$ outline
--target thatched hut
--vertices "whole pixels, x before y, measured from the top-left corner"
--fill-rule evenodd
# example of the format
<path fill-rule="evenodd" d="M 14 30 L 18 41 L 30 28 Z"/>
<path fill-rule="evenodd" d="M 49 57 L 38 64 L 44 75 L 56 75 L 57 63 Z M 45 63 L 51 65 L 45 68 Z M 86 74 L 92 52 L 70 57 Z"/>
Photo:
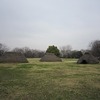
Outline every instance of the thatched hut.
<path fill-rule="evenodd" d="M 47 53 L 39 60 L 42 62 L 61 62 L 62 61 L 61 58 L 57 57 L 55 54 L 51 53 Z"/>
<path fill-rule="evenodd" d="M 0 63 L 28 63 L 27 59 L 25 57 L 22 53 L 11 52 L 7 52 L 5 53 L 1 56 L 0 57 Z"/>
<path fill-rule="evenodd" d="M 87 52 L 81 57 L 80 58 L 77 62 L 79 64 L 95 64 L 99 63 L 99 60 L 91 54 Z"/>

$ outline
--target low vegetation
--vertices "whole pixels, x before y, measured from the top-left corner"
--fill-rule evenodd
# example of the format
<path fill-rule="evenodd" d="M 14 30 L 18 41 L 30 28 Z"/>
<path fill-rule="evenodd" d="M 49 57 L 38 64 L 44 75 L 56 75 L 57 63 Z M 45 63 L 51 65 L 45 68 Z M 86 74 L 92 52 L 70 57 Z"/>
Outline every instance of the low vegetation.
<path fill-rule="evenodd" d="M 76 64 L 76 60 L 74 59 L 63 59 L 63 62 L 39 62 L 39 59 L 28 59 L 29 61 L 29 63 L 9 64 L 0 64 L 0 100 L 100 100 L 100 64 L 84 64 L 86 65 L 80 64 Z"/>

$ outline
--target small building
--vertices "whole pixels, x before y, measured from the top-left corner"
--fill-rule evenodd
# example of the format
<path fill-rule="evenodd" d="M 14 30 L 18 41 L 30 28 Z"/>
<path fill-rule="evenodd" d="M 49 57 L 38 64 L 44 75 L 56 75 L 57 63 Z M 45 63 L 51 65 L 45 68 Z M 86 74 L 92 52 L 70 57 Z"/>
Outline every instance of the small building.
<path fill-rule="evenodd" d="M 12 52 L 6 52 L 1 56 L 0 57 L 0 63 L 28 63 L 27 59 L 26 58 L 22 53 Z"/>
<path fill-rule="evenodd" d="M 99 60 L 91 54 L 87 52 L 81 57 L 80 57 L 78 61 L 76 62 L 79 64 L 95 64 L 99 63 Z"/>
<path fill-rule="evenodd" d="M 39 60 L 42 62 L 62 62 L 61 58 L 57 57 L 55 54 L 51 53 L 47 53 Z"/>

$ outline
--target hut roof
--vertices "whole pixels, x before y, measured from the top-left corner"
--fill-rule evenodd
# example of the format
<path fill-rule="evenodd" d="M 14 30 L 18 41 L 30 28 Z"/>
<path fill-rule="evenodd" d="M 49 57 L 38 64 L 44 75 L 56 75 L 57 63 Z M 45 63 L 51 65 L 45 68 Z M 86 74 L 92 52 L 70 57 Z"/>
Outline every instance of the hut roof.
<path fill-rule="evenodd" d="M 99 60 L 91 54 L 86 52 L 82 57 L 81 56 L 77 62 L 79 64 L 95 64 L 99 63 Z"/>
<path fill-rule="evenodd" d="M 10 52 L 6 52 L 1 56 L 0 57 L 0 63 L 28 63 L 27 59 L 25 57 L 22 53 Z"/>
<path fill-rule="evenodd" d="M 61 62 L 62 61 L 61 58 L 58 57 L 52 53 L 46 53 L 40 60 L 40 61 L 45 62 Z"/>

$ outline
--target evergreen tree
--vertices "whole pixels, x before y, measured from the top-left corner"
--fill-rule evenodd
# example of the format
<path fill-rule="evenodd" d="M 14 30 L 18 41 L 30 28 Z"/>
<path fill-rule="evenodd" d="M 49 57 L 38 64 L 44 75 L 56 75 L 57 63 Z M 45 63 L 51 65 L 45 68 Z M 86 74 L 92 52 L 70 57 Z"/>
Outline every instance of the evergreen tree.
<path fill-rule="evenodd" d="M 46 51 L 46 53 L 54 53 L 56 56 L 60 56 L 60 53 L 58 48 L 57 47 L 53 45 L 54 46 L 49 46 Z"/>

